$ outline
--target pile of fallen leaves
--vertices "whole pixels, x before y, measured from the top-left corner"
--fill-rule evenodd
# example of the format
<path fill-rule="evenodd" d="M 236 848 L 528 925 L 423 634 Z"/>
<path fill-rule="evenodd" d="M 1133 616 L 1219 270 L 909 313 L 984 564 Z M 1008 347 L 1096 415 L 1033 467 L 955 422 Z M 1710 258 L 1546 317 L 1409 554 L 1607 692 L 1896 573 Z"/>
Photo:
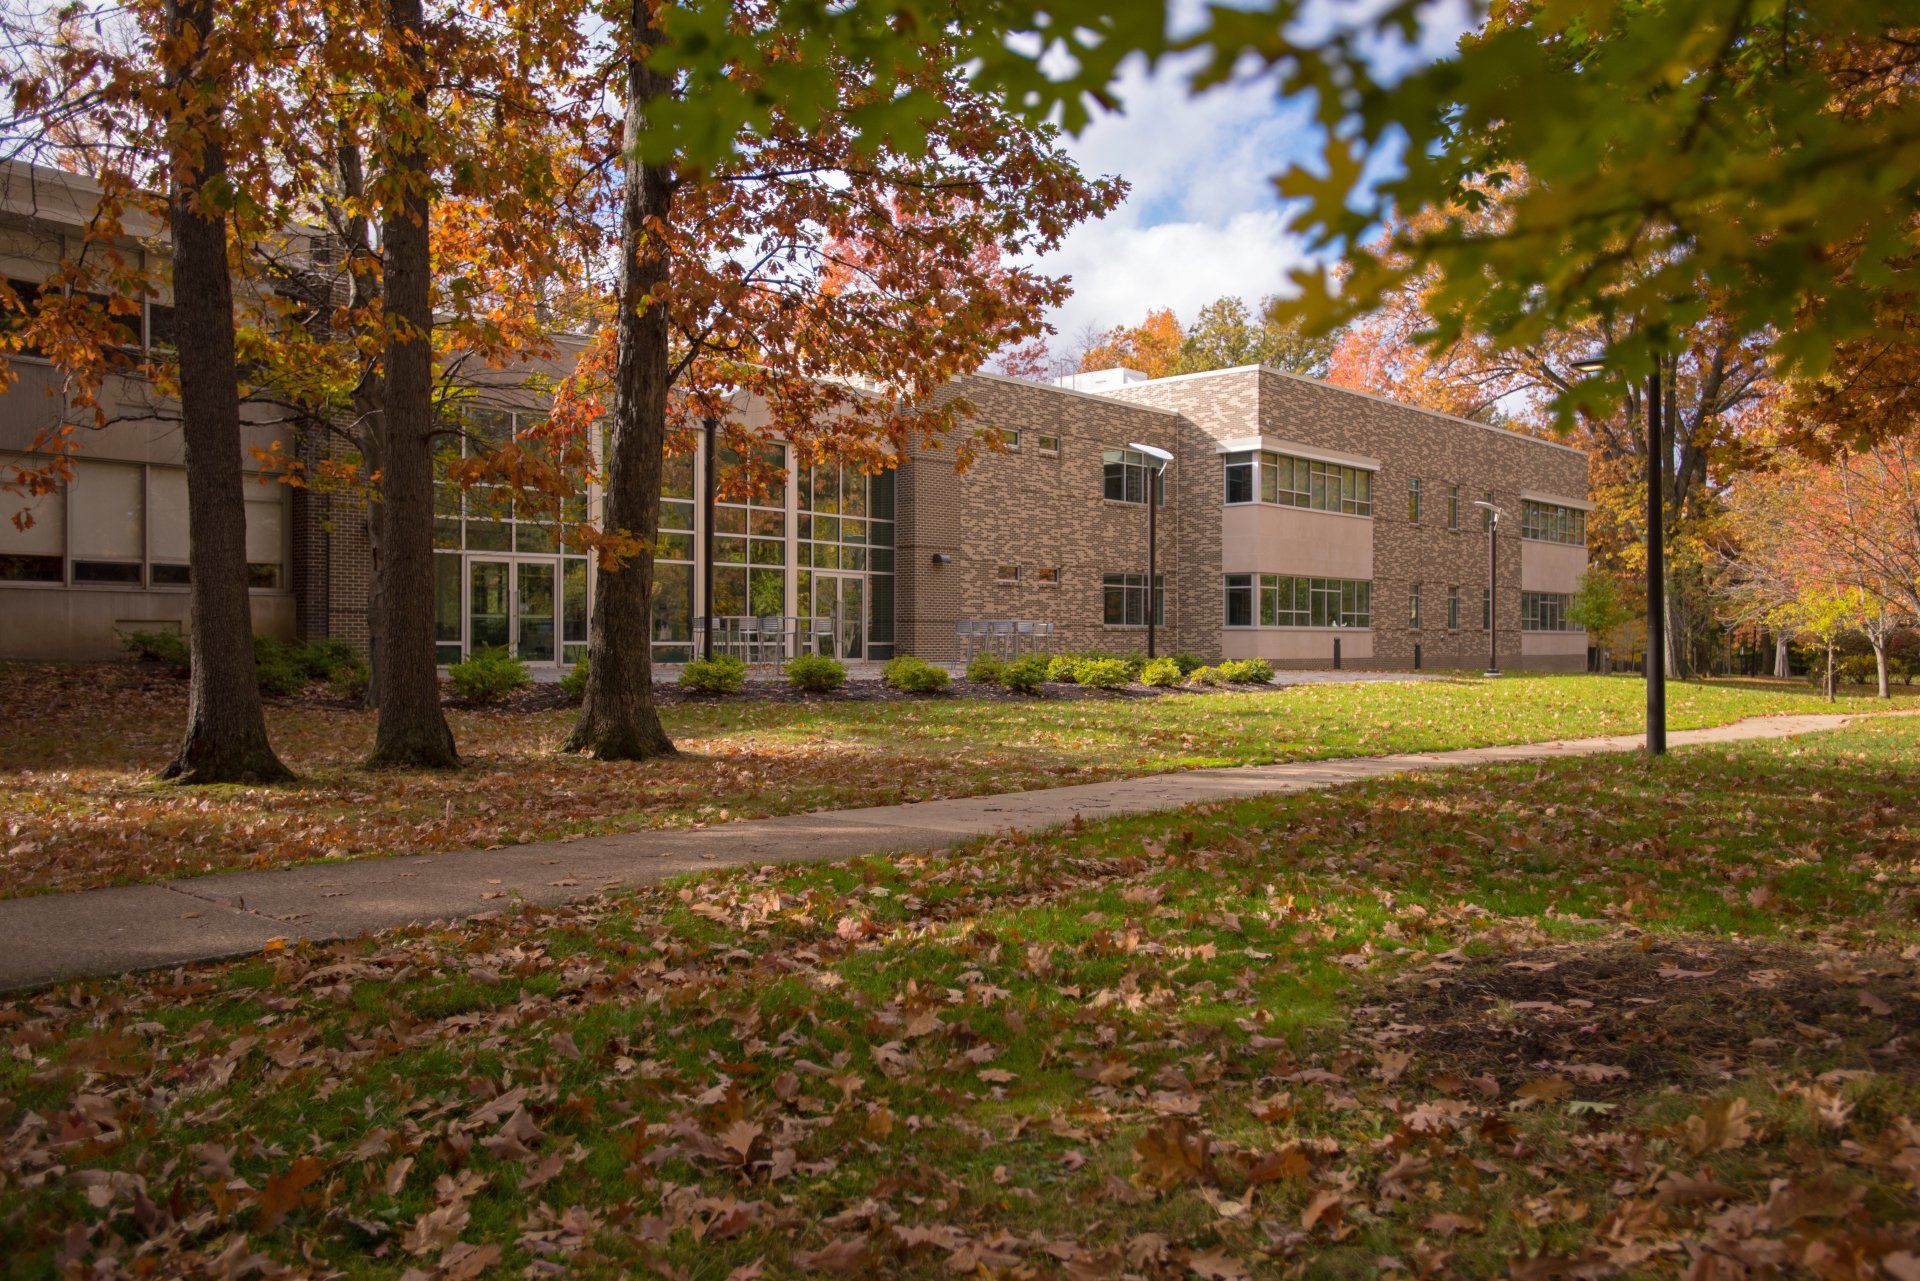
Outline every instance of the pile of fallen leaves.
<path fill-rule="evenodd" d="M 982 844 L 949 854 L 715 875 L 584 905 L 105 984 L 72 984 L 0 1005 L 0 1254 L 19 1275 L 820 1276 L 1249 1277 L 1254 1276 L 1912 1278 L 1920 1258 L 1920 1086 L 1912 1070 L 1920 932 L 1920 727 L 1894 724 L 1796 744 L 1452 774 Z"/>

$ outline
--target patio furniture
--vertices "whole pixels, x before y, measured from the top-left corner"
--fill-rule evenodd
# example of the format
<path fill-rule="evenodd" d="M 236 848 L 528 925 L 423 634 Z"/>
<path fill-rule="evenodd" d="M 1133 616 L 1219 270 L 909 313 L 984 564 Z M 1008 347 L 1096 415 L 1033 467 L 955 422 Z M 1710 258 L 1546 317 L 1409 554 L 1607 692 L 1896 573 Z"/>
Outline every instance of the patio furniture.
<path fill-rule="evenodd" d="M 787 619 L 783 616 L 762 616 L 757 620 L 759 633 L 762 661 L 781 662 L 787 657 Z"/>
<path fill-rule="evenodd" d="M 1012 657 L 1016 639 L 1015 624 L 1013 620 L 990 620 L 988 624 L 988 635 L 987 646 L 990 652 L 1000 657 Z"/>
<path fill-rule="evenodd" d="M 961 649 L 963 662 L 971 660 L 984 645 L 988 627 L 984 620 L 962 619 L 957 621 L 955 631 L 956 637 Z"/>

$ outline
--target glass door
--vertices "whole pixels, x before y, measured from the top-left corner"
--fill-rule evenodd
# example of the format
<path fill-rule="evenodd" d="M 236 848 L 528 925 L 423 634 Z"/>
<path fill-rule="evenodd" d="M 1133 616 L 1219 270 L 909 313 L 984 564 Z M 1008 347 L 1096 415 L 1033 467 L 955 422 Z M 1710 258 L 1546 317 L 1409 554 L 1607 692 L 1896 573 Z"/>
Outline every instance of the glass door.
<path fill-rule="evenodd" d="M 815 569 L 812 574 L 812 613 L 817 651 L 842 659 L 859 659 L 864 653 L 865 629 L 865 582 L 862 576 L 825 573 Z"/>
<path fill-rule="evenodd" d="M 515 562 L 514 652 L 521 661 L 536 663 L 552 663 L 556 658 L 555 613 L 555 566 L 550 562 Z"/>
<path fill-rule="evenodd" d="M 471 656 L 483 648 L 510 648 L 512 619 L 509 606 L 511 563 L 506 561 L 474 558 L 468 561 L 467 654 Z"/>

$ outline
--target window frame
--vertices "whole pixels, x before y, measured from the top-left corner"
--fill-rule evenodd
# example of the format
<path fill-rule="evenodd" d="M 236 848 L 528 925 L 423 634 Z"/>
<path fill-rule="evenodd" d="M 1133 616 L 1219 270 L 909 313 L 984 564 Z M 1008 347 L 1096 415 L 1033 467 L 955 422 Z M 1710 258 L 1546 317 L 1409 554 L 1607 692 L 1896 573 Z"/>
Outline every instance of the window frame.
<path fill-rule="evenodd" d="M 1102 572 L 1102 625 L 1109 628 L 1142 629 L 1146 627 L 1147 576 L 1143 573 L 1119 572 Z M 1156 573 L 1153 594 L 1154 626 L 1164 628 L 1166 605 L 1166 575 Z M 1116 592 L 1120 594 L 1120 618 L 1116 622 L 1111 606 Z"/>

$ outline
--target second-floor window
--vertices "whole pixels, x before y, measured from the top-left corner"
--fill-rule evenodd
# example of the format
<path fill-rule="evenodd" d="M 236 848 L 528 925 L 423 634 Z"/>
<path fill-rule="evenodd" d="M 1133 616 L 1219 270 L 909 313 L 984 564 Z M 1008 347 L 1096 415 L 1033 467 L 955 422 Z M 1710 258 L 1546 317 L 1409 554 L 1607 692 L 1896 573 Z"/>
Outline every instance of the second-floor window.
<path fill-rule="evenodd" d="M 1155 463 L 1137 451 L 1129 449 L 1105 449 L 1103 453 L 1103 497 L 1108 500 L 1145 505 L 1149 482 L 1153 484 L 1158 505 L 1165 505 L 1164 477 Z"/>
<path fill-rule="evenodd" d="M 1522 500 L 1521 535 L 1523 539 L 1584 546 L 1586 542 L 1586 511 L 1576 508 L 1531 500 Z"/>
<path fill-rule="evenodd" d="M 1570 632 L 1584 630 L 1578 625 L 1566 617 L 1572 598 L 1566 594 L 1535 592 L 1522 592 L 1522 630 L 1530 632 Z"/>
<path fill-rule="evenodd" d="M 1230 505 L 1258 502 L 1364 516 L 1372 516 L 1372 473 L 1366 469 L 1268 451 L 1246 451 L 1224 455 L 1224 501 Z"/>
<path fill-rule="evenodd" d="M 1409 477 L 1408 487 L 1408 519 L 1410 523 L 1419 523 L 1421 518 L 1421 486 L 1420 477 Z"/>
<path fill-rule="evenodd" d="M 1447 492 L 1447 525 L 1449 529 L 1455 530 L 1459 528 L 1460 504 L 1460 487 L 1456 484 L 1449 484 Z"/>

